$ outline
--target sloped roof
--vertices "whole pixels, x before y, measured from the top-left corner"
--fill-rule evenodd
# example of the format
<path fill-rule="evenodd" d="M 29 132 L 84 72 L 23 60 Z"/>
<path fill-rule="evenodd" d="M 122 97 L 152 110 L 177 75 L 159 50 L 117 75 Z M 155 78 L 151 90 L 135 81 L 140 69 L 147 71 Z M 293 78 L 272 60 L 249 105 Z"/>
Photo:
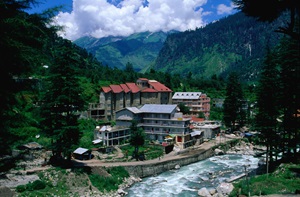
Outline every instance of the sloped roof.
<path fill-rule="evenodd" d="M 125 108 L 132 112 L 136 114 L 139 113 L 141 113 L 141 110 L 136 107 L 127 107 Z"/>
<path fill-rule="evenodd" d="M 107 93 L 111 91 L 111 88 L 109 87 L 102 87 L 103 92 Z"/>
<path fill-rule="evenodd" d="M 126 83 L 126 84 L 131 91 L 132 93 L 136 93 L 140 91 L 139 87 L 134 83 Z"/>
<path fill-rule="evenodd" d="M 121 87 L 125 93 L 131 92 L 130 91 L 130 90 L 126 84 L 120 84 Z"/>
<path fill-rule="evenodd" d="M 146 104 L 142 106 L 139 110 L 143 112 L 150 113 L 171 113 L 175 110 L 176 110 L 177 105 L 158 104 Z"/>
<path fill-rule="evenodd" d="M 173 99 L 196 99 L 201 98 L 199 97 L 203 94 L 200 92 L 175 92 L 175 93 L 172 98 Z"/>
<path fill-rule="evenodd" d="M 149 80 L 148 82 L 150 86 L 154 87 L 152 88 L 159 92 L 172 92 L 172 90 L 167 87 L 163 84 L 162 84 L 159 82 L 155 80 Z"/>
<path fill-rule="evenodd" d="M 157 90 L 150 88 L 146 88 L 141 91 L 142 92 L 159 92 Z"/>
<path fill-rule="evenodd" d="M 89 149 L 81 148 L 80 147 L 76 149 L 73 153 L 77 154 L 81 154 L 79 155 L 86 153 L 88 150 Z"/>
<path fill-rule="evenodd" d="M 112 88 L 113 93 L 119 93 L 123 92 L 123 90 L 120 85 L 110 85 L 111 90 Z"/>

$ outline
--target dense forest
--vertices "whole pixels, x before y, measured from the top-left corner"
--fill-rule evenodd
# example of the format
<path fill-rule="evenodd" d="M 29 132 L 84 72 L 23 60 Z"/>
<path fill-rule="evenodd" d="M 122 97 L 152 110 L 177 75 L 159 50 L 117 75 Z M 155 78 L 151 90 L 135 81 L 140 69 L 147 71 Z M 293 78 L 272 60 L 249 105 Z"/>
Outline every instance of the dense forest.
<path fill-rule="evenodd" d="M 100 88 L 104 85 L 133 82 L 140 77 L 155 79 L 163 83 L 174 91 L 202 91 L 212 98 L 225 98 L 224 109 L 212 109 L 212 118 L 221 118 L 227 127 L 233 127 L 237 121 L 241 125 L 247 125 L 261 131 L 261 142 L 267 145 L 270 149 L 278 151 L 287 148 L 289 156 L 299 144 L 299 87 L 294 83 L 299 80 L 299 39 L 285 34 L 276 47 L 261 46 L 260 50 L 266 47 L 266 55 L 261 61 L 262 75 L 257 86 L 243 83 L 243 76 L 238 72 L 229 74 L 229 79 L 216 75 L 205 78 L 195 76 L 190 70 L 184 77 L 178 73 L 164 72 L 153 69 L 143 74 L 135 72 L 131 63 L 127 63 L 124 70 L 103 65 L 94 56 L 70 41 L 57 36 L 56 32 L 60 27 L 51 25 L 51 20 L 57 10 L 53 9 L 47 11 L 42 14 L 29 14 L 24 11 L 31 6 L 32 1 L 17 1 L 5 0 L 0 2 L 0 26 L 3 31 L 0 32 L 1 63 L 0 116 L 0 127 L 1 155 L 10 154 L 12 149 L 23 143 L 37 141 L 52 150 L 55 157 L 62 154 L 69 159 L 72 151 L 78 143 L 88 148 L 93 138 L 91 131 L 97 123 L 91 120 L 81 118 L 82 112 L 87 111 L 87 103 L 98 102 Z M 200 52 L 206 49 L 188 42 L 192 39 L 182 39 L 174 40 L 172 35 L 167 42 L 169 46 L 177 46 L 177 42 L 186 41 L 190 49 L 191 56 L 185 56 L 191 59 L 194 50 Z M 241 101 L 249 101 L 253 106 L 252 113 L 247 112 L 241 113 L 244 108 Z M 172 48 L 172 55 L 182 53 L 181 49 Z M 226 44 L 217 49 L 226 52 Z M 243 59 L 241 54 L 241 64 L 251 64 Z M 204 36 L 195 36 L 202 40 Z M 165 61 L 169 59 L 166 53 Z M 192 32 L 185 32 L 186 36 Z M 235 48 L 230 44 L 228 48 Z M 250 55 L 255 56 L 255 51 Z M 230 34 L 230 30 L 224 30 Z M 165 48 L 161 54 L 165 53 Z M 182 65 L 182 69 L 187 66 Z M 253 33 L 252 37 L 257 34 Z"/>
<path fill-rule="evenodd" d="M 287 16 L 283 15 L 272 23 L 257 21 L 255 18 L 246 16 L 242 11 L 219 20 L 193 31 L 187 31 L 180 33 L 169 35 L 152 68 L 160 71 L 180 74 L 186 77 L 190 71 L 194 77 L 200 77 L 209 78 L 214 75 L 225 77 L 232 71 L 238 72 L 244 81 L 250 82 L 257 81 L 259 76 L 264 56 L 265 56 L 267 47 L 272 48 L 278 44 L 282 35 L 274 32 L 278 26 L 282 25 L 284 20 Z"/>

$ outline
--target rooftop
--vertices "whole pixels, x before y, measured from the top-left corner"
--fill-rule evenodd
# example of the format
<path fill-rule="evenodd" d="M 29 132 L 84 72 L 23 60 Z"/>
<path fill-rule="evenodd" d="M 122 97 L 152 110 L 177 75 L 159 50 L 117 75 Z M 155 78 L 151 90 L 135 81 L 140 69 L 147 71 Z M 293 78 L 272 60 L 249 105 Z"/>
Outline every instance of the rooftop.
<path fill-rule="evenodd" d="M 123 90 L 120 85 L 110 85 L 111 90 L 112 88 L 113 93 L 119 93 L 123 92 Z"/>
<path fill-rule="evenodd" d="M 175 93 L 172 98 L 173 99 L 199 99 L 202 93 L 200 92 L 175 92 Z"/>
<path fill-rule="evenodd" d="M 124 91 L 126 93 L 130 92 L 130 90 L 126 84 L 120 84 L 121 87 Z"/>
<path fill-rule="evenodd" d="M 132 92 L 132 93 L 136 93 L 140 91 L 139 87 L 134 83 L 126 83 L 126 84 L 128 87 Z"/>
<path fill-rule="evenodd" d="M 175 110 L 176 110 L 177 105 L 158 104 L 146 104 L 142 106 L 139 110 L 146 113 L 171 113 Z"/>
<path fill-rule="evenodd" d="M 163 84 L 162 84 L 159 82 L 155 80 L 149 80 L 148 82 L 150 86 L 154 87 L 152 88 L 159 92 L 172 92 L 172 90 L 167 87 Z"/>

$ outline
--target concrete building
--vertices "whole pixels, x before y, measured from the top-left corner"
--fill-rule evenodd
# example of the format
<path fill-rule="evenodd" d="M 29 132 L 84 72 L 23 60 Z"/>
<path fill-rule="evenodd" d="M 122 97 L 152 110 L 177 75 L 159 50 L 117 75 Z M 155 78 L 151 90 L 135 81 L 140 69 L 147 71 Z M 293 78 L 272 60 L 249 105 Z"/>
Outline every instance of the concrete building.
<path fill-rule="evenodd" d="M 220 133 L 221 123 L 217 121 L 197 121 L 196 119 L 192 119 L 191 123 L 193 131 L 194 132 L 198 134 L 204 135 L 203 136 L 203 138 L 206 139 L 212 139 L 214 138 Z"/>
<path fill-rule="evenodd" d="M 124 108 L 129 107 L 137 107 L 144 104 L 171 104 L 172 100 L 172 90 L 167 87 L 163 84 L 155 80 L 149 80 L 145 78 L 140 78 L 134 83 L 128 83 L 116 85 L 110 85 L 106 87 L 102 87 L 100 92 L 99 103 L 90 104 L 88 111 L 88 117 L 98 119 L 115 120 L 115 112 Z"/>
<path fill-rule="evenodd" d="M 178 114 L 177 105 L 157 104 L 145 104 L 140 107 L 127 107 L 120 110 L 116 111 L 116 126 L 112 127 L 103 127 L 96 129 L 96 137 L 101 140 L 102 140 L 104 144 L 108 146 L 113 145 L 117 145 L 121 144 L 130 138 L 130 132 L 129 128 L 133 120 L 137 121 L 138 127 L 142 127 L 146 134 L 149 140 L 157 142 L 162 143 L 168 138 L 168 139 L 172 138 L 179 147 L 184 148 L 194 145 L 196 141 L 197 134 L 191 136 L 192 131 L 190 127 L 190 118 L 184 118 L 180 112 Z"/>
<path fill-rule="evenodd" d="M 207 95 L 200 92 L 175 92 L 175 93 L 172 98 L 172 104 L 174 104 L 178 105 L 181 103 L 185 104 L 190 110 L 190 115 L 193 116 L 198 116 L 200 112 L 203 112 L 205 116 L 206 119 L 209 119 L 210 113 L 210 99 Z"/>
<path fill-rule="evenodd" d="M 98 142 L 98 143 L 102 142 L 104 146 L 110 146 L 123 144 L 127 142 L 130 138 L 130 134 L 129 129 L 128 127 L 116 126 L 113 127 L 109 126 L 97 126 L 94 132 L 95 136 L 95 138 Z"/>

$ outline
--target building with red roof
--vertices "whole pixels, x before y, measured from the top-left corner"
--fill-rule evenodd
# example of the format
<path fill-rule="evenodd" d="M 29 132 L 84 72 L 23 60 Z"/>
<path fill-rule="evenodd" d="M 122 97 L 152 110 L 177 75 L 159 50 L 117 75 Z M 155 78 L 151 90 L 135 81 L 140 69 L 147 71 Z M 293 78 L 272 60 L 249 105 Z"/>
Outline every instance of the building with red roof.
<path fill-rule="evenodd" d="M 101 88 L 99 100 L 99 104 L 90 104 L 89 115 L 92 118 L 98 119 L 115 120 L 115 111 L 122 109 L 126 107 L 136 107 L 145 104 L 171 104 L 172 100 L 172 90 L 161 83 L 155 80 L 149 80 L 146 78 L 138 78 L 136 83 L 130 82 L 123 84 L 114 84 Z M 96 109 L 92 109 L 96 107 L 97 105 Z"/>

